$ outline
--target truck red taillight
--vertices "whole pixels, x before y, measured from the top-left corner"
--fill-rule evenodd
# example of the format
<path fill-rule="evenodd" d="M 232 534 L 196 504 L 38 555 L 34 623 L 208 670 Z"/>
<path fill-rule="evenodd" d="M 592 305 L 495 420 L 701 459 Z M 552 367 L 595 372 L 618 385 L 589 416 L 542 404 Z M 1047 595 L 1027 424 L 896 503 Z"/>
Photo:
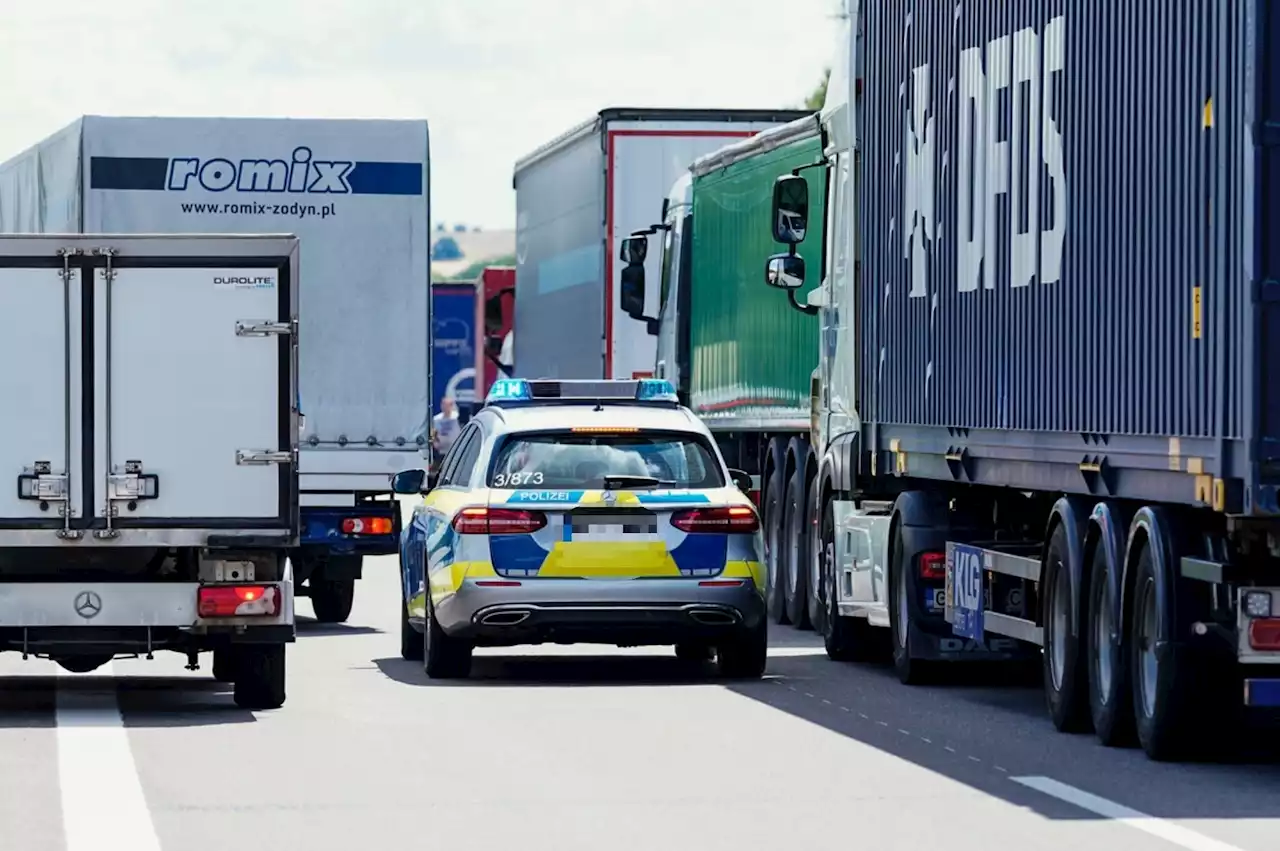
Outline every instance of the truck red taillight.
<path fill-rule="evenodd" d="M 1251 619 L 1248 632 L 1250 648 L 1261 651 L 1275 651 L 1280 650 L 1280 618 Z"/>
<path fill-rule="evenodd" d="M 393 529 L 392 519 L 385 517 L 350 517 L 343 519 L 341 526 L 342 534 L 355 535 L 383 535 L 392 533 Z"/>
<path fill-rule="evenodd" d="M 280 590 L 274 585 L 243 585 L 239 586 L 204 586 L 198 590 L 198 614 L 200 618 L 259 616 L 273 616 L 280 613 Z"/>
<path fill-rule="evenodd" d="M 451 524 L 453 529 L 460 534 L 526 534 L 536 532 L 547 525 L 547 517 L 543 512 L 500 508 L 472 507 L 462 509 L 454 518 Z"/>
<path fill-rule="evenodd" d="M 946 562 L 945 553 L 937 552 L 926 552 L 919 557 L 919 572 L 920 578 L 925 580 L 940 581 L 945 580 Z"/>
<path fill-rule="evenodd" d="M 751 533 L 759 530 L 759 520 L 754 509 L 747 506 L 724 506 L 726 507 L 688 509 L 676 512 L 672 515 L 671 524 L 685 533 Z"/>

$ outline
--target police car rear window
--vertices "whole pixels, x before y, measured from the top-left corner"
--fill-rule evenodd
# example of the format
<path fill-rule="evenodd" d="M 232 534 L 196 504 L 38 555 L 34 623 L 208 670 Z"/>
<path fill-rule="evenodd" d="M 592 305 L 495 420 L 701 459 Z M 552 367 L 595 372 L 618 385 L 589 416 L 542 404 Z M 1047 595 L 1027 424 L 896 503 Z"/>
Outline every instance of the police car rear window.
<path fill-rule="evenodd" d="M 563 432 L 511 436 L 500 448 L 490 471 L 489 486 L 506 489 L 599 489 L 605 487 L 605 478 L 610 476 L 639 477 L 636 481 L 621 484 L 623 488 L 653 486 L 667 488 L 713 488 L 725 486 L 711 449 L 698 436 L 679 434 L 586 434 Z M 647 482 L 643 479 L 656 479 L 657 483 Z"/>

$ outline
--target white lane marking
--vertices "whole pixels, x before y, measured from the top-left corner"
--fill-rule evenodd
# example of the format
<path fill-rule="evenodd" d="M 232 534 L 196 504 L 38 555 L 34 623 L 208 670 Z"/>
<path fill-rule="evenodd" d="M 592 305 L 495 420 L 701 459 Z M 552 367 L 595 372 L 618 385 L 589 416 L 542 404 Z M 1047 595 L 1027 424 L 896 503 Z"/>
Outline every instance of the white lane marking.
<path fill-rule="evenodd" d="M 1190 851 L 1244 851 L 1240 847 L 1221 841 L 1187 828 L 1127 807 L 1048 777 L 1039 776 L 1010 777 L 1015 782 L 1104 817 L 1124 824 L 1177 845 Z"/>
<path fill-rule="evenodd" d="M 67 851 L 162 851 L 144 795 L 115 693 L 109 682 L 104 688 L 111 691 L 71 691 L 63 685 L 78 675 L 60 675 L 56 701 L 56 733 L 62 814 Z M 108 664 L 91 673 L 95 677 L 112 677 L 112 665 Z"/>

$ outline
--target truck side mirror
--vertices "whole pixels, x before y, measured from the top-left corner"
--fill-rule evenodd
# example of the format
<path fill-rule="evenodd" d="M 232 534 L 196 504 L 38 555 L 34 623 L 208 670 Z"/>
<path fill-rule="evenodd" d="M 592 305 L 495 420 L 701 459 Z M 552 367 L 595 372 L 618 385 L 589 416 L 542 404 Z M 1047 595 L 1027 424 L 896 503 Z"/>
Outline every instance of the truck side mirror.
<path fill-rule="evenodd" d="M 784 175 L 777 178 L 774 185 L 772 208 L 773 237 L 775 241 L 787 245 L 797 245 L 805 239 L 807 228 L 808 198 L 808 185 L 806 179 L 797 175 Z"/>
<path fill-rule="evenodd" d="M 644 266 L 637 263 L 625 266 L 621 271 L 621 293 L 620 300 L 623 311 L 631 318 L 640 321 L 645 320 L 645 271 Z"/>
<path fill-rule="evenodd" d="M 796 290 L 803 286 L 805 277 L 805 264 L 803 258 L 796 254 L 775 254 L 768 259 L 766 267 L 766 282 L 769 286 L 785 290 Z"/>
<path fill-rule="evenodd" d="M 647 254 L 648 240 L 646 236 L 631 236 L 622 241 L 620 253 L 620 259 L 628 265 L 644 264 Z"/>

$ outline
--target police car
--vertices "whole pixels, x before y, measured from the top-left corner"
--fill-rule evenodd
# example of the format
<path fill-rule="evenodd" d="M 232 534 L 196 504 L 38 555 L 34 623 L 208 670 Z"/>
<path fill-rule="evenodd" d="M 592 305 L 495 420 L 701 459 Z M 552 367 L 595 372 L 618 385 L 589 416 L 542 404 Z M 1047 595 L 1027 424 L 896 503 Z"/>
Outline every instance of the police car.
<path fill-rule="evenodd" d="M 402 573 L 401 648 L 403 658 L 422 661 L 430 678 L 468 677 L 474 647 L 545 643 L 606 643 L 620 646 L 675 645 L 677 656 L 691 661 L 717 659 L 722 675 L 757 678 L 764 673 L 767 651 L 763 546 L 757 513 L 746 494 L 750 477 L 727 468 L 708 430 L 678 399 L 669 381 L 560 381 L 505 379 L 495 382 L 482 409 L 471 418 L 440 465 L 439 476 L 402 532 L 400 556 Z M 426 477 L 421 469 L 394 475 L 392 489 L 399 494 L 420 494 Z"/>

